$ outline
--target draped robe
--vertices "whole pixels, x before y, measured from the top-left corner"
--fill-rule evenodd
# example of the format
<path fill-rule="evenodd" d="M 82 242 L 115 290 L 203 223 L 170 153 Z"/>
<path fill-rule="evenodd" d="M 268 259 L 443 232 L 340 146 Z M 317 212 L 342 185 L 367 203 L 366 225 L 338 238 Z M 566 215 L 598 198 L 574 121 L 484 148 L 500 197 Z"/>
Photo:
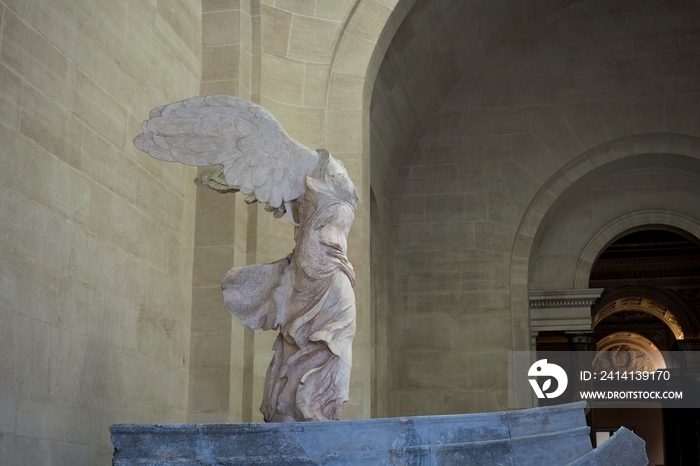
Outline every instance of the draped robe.
<path fill-rule="evenodd" d="M 279 422 L 341 419 L 342 404 L 348 399 L 351 359 L 351 348 L 356 326 L 355 322 L 354 273 L 346 255 L 348 235 L 356 207 L 329 191 L 329 184 L 323 183 L 320 190 L 308 189 L 304 197 L 294 203 L 300 225 L 295 228 L 296 249 L 289 256 L 273 263 L 235 268 L 229 271 L 222 284 L 225 302 L 231 313 L 239 318 L 244 325 L 256 329 L 279 329 L 280 333 L 273 347 L 275 354 L 268 369 L 261 411 L 267 422 Z M 313 180 L 308 180 L 310 189 L 314 186 Z"/>

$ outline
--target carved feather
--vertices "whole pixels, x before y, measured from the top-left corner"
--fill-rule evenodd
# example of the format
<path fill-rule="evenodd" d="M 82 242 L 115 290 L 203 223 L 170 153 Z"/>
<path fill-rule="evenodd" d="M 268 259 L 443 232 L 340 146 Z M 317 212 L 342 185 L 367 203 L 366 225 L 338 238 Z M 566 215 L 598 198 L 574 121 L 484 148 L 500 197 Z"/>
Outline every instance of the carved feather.
<path fill-rule="evenodd" d="M 226 96 L 201 96 L 153 109 L 149 114 L 150 118 L 142 123 L 143 133 L 135 138 L 134 143 L 137 148 L 160 160 L 173 161 L 196 166 L 222 165 L 224 177 L 227 185 L 277 209 L 285 202 L 300 198 L 304 194 L 306 178 L 313 170 L 319 160 L 318 153 L 297 142 L 288 135 L 271 114 L 260 106 L 238 98 Z"/>

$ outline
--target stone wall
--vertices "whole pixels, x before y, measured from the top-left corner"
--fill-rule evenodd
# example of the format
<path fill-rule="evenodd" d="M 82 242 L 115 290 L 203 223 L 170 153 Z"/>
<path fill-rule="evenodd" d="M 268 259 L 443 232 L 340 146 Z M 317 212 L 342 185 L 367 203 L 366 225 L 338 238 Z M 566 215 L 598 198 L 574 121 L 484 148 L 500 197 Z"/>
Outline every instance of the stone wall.
<path fill-rule="evenodd" d="M 131 144 L 152 107 L 198 94 L 201 63 L 199 2 L 111 1 L 83 1 L 1 0 L 2 24 L 0 31 L 0 256 L 0 446 L 0 463 L 7 464 L 108 464 L 112 453 L 107 426 L 116 422 L 184 421 L 187 405 L 191 289 L 195 207 L 194 170 L 153 160 Z"/>
<path fill-rule="evenodd" d="M 207 189 L 198 189 L 196 215 L 193 280 L 192 323 L 191 331 L 189 397 L 187 418 L 189 422 L 205 422 L 250 421 L 253 413 L 252 402 L 252 374 L 247 373 L 251 366 L 253 333 L 231 317 L 224 304 L 220 284 L 229 268 L 255 263 L 254 241 L 249 246 L 249 238 L 254 239 L 256 235 L 256 222 L 248 217 L 257 211 L 255 206 L 246 206 L 242 197 L 231 194 L 223 195 Z M 259 62 L 259 52 L 255 53 L 254 43 L 255 31 L 259 31 L 260 18 L 253 2 L 240 1 L 206 2 L 202 2 L 202 75 L 199 95 L 219 94 L 239 96 L 250 100 L 256 83 L 252 81 L 251 63 Z"/>
<path fill-rule="evenodd" d="M 461 77 L 439 109 L 427 117 L 422 134 L 405 150 L 394 201 L 395 351 L 398 356 L 396 384 L 396 415 L 488 411 L 507 408 L 507 350 L 529 348 L 527 293 L 533 240 L 550 206 L 576 179 L 616 159 L 646 153 L 673 153 L 697 157 L 691 137 L 700 132 L 698 51 L 691 38 L 697 37 L 698 17 L 693 6 L 677 4 L 673 9 L 657 8 L 653 2 L 618 2 L 587 1 L 541 9 L 471 7 L 458 26 L 473 33 L 471 46 L 458 48 Z M 433 12 L 412 25 L 413 31 L 439 31 L 454 15 L 442 4 L 418 2 L 414 8 Z M 657 198 L 653 188 L 631 200 L 635 209 L 676 209 L 667 179 L 658 186 L 664 196 Z M 390 59 L 382 65 L 411 71 L 420 63 L 418 51 L 435 50 L 434 41 L 412 39 L 392 66 Z M 575 264 L 553 257 L 535 286 L 557 287 Z M 567 212 L 567 219 L 582 222 L 573 228 L 578 236 L 596 226 L 583 206 Z M 408 144 L 399 131 L 385 127 L 390 134 L 375 136 L 400 149 Z M 407 101 L 405 85 L 399 77 L 393 93 L 381 106 Z M 649 142 L 648 133 L 674 133 L 684 136 Z M 683 212 L 698 217 L 698 209 L 684 202 Z M 597 160 L 584 155 L 596 146 L 602 149 Z"/>

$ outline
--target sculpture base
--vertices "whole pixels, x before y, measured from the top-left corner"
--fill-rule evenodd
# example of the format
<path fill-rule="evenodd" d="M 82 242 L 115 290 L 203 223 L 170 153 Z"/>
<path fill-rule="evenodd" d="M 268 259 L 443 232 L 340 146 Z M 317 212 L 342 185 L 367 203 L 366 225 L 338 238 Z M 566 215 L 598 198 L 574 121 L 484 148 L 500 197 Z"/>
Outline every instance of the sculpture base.
<path fill-rule="evenodd" d="M 644 442 L 626 429 L 622 429 L 600 448 L 592 450 L 584 413 L 585 402 L 578 402 L 560 406 L 494 413 L 322 422 L 271 424 L 191 424 L 147 425 L 125 424 L 110 426 L 111 438 L 115 448 L 113 462 L 114 466 L 137 465 L 143 466 L 188 465 L 290 465 L 375 466 L 379 465 L 434 466 L 440 465 L 577 466 L 639 466 L 647 464 Z"/>

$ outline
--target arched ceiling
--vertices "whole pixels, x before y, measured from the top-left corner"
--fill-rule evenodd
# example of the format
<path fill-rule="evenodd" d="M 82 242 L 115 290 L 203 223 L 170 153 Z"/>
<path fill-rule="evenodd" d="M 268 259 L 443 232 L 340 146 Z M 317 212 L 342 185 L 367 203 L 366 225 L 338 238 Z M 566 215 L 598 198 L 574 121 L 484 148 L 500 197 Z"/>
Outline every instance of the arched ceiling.
<path fill-rule="evenodd" d="M 453 0 L 418 0 L 408 13 L 396 32 L 386 53 L 373 89 L 371 110 L 372 142 L 373 152 L 380 153 L 385 157 L 373 157 L 372 173 L 383 174 L 386 169 L 395 175 L 403 159 L 429 114 L 439 108 L 461 78 L 517 31 L 534 22 L 553 15 L 560 10 L 579 2 L 539 2 L 532 0 L 509 2 L 488 2 Z M 463 97 L 474 87 L 480 87 L 480 83 L 465 79 L 454 92 Z M 474 108 L 480 107 L 480 98 L 474 93 L 473 99 L 466 99 Z M 553 20 L 542 24 L 542 28 L 553 28 Z M 521 59 L 525 56 L 517 50 L 513 50 Z"/>
<path fill-rule="evenodd" d="M 547 1 L 527 0 L 509 1 L 417 0 L 400 25 L 386 53 L 373 88 L 370 116 L 372 154 L 382 154 L 371 158 L 372 185 L 380 198 L 390 195 L 403 159 L 420 135 L 429 115 L 436 110 L 464 110 L 488 107 L 508 107 L 536 103 L 555 103 L 568 95 L 576 97 L 579 81 L 585 79 L 589 83 L 599 77 L 597 95 L 642 93 L 645 85 L 669 86 L 668 82 L 657 78 L 659 72 L 673 73 L 675 85 L 697 87 L 689 73 L 697 72 L 697 62 L 691 54 L 686 61 L 664 53 L 667 49 L 693 50 L 700 39 L 700 6 L 694 0 L 623 0 Z M 648 74 L 646 81 L 627 77 L 641 71 Z M 659 71 L 649 75 L 647 69 Z"/>

